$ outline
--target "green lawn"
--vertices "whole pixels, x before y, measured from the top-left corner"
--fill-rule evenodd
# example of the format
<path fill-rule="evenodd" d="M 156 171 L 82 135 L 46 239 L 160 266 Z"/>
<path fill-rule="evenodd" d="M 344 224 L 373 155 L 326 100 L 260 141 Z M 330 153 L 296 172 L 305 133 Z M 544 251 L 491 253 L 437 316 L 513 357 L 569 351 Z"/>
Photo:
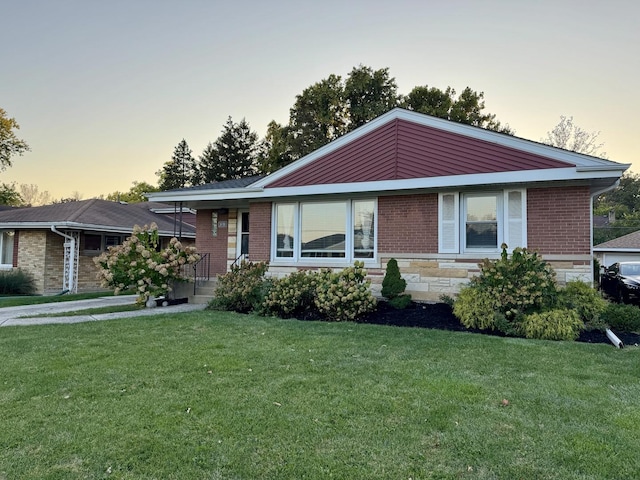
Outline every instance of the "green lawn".
<path fill-rule="evenodd" d="M 145 317 L 77 324 L 1 328 L 0 337 L 0 479 L 432 479 L 637 479 L 640 468 L 640 348 L 510 339 L 461 333 L 346 323 L 305 322 L 205 311 L 174 316 Z"/>
<path fill-rule="evenodd" d="M 17 306 L 64 302 L 97 298 L 108 296 L 112 296 L 114 292 L 106 292 L 90 292 L 74 294 L 39 296 L 41 295 L 25 296 L 8 296 L 4 297 L 0 296 L 0 308 Z"/>

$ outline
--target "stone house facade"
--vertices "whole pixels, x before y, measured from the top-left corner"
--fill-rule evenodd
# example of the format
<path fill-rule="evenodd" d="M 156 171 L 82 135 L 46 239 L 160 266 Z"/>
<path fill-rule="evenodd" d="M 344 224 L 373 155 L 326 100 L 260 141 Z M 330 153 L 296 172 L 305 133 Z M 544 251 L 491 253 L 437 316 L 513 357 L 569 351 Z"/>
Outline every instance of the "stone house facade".
<path fill-rule="evenodd" d="M 125 204 L 97 199 L 36 207 L 0 211 L 1 248 L 6 253 L 0 265 L 1 269 L 19 268 L 33 277 L 37 294 L 55 294 L 63 291 L 82 292 L 100 290 L 94 258 L 111 246 L 119 244 L 130 235 L 135 225 L 143 226 L 156 223 L 163 243 L 167 243 L 172 236 L 182 236 L 183 242 L 190 243 L 195 242 L 195 214 L 192 210 L 176 216 L 174 209 L 162 204 L 145 203 L 137 204 Z"/>

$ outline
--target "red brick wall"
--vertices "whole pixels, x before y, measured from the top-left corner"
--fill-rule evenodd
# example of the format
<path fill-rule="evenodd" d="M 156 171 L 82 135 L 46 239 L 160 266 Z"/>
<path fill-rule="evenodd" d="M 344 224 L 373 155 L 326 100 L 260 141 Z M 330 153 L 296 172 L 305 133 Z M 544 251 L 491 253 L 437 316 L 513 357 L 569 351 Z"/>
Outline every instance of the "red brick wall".
<path fill-rule="evenodd" d="M 270 257 L 271 241 L 271 214 L 272 206 L 271 202 L 263 202 L 259 203 L 251 203 L 249 214 L 250 220 L 249 243 L 249 258 L 252 262 L 263 261 L 269 261 Z"/>
<path fill-rule="evenodd" d="M 382 196 L 378 198 L 378 253 L 438 253 L 438 194 L 417 194 L 415 195 L 389 196 Z"/>
<path fill-rule="evenodd" d="M 588 187 L 556 187 L 554 188 L 531 188 L 527 190 L 527 211 L 528 221 L 527 226 L 528 248 L 544 254 L 589 254 L 591 242 L 590 233 L 590 193 Z"/>
<path fill-rule="evenodd" d="M 223 214 L 218 211 L 218 222 L 224 221 L 227 222 L 227 227 L 221 228 L 219 225 L 217 237 L 212 236 L 212 214 L 215 210 L 206 209 L 208 210 L 198 210 L 196 216 L 196 248 L 199 254 L 205 254 L 209 252 L 211 273 L 213 275 L 226 272 L 227 266 L 228 226 L 228 213 Z"/>

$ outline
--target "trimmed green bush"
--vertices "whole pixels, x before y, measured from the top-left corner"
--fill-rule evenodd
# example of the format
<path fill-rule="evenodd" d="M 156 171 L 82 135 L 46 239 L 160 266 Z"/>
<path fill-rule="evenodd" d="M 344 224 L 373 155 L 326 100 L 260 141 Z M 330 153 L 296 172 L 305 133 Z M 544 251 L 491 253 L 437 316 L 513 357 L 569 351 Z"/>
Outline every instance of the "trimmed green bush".
<path fill-rule="evenodd" d="M 533 253 L 521 248 L 515 248 L 510 259 L 503 243 L 501 258 L 497 260 L 484 259 L 480 264 L 480 275 L 472 279 L 468 286 L 464 288 L 454 303 L 454 314 L 468 327 L 497 329 L 507 334 L 516 334 L 519 330 L 518 323 L 524 315 L 544 311 L 554 307 L 557 300 L 555 272 L 537 253 Z M 474 290 L 473 294 L 465 290 Z"/>
<path fill-rule="evenodd" d="M 609 303 L 601 316 L 603 323 L 613 330 L 620 332 L 640 332 L 640 309 L 637 305 L 625 304 Z"/>
<path fill-rule="evenodd" d="M 578 336 L 584 324 L 576 311 L 567 309 L 555 309 L 549 311 L 525 315 L 519 323 L 518 327 L 521 333 L 525 338 L 534 339 L 561 340 L 575 340 Z"/>
<path fill-rule="evenodd" d="M 496 318 L 499 308 L 496 298 L 491 297 L 484 292 L 472 285 L 462 287 L 453 305 L 453 313 L 461 322 L 466 328 L 489 329 L 496 329 Z"/>
<path fill-rule="evenodd" d="M 35 281 L 31 275 L 19 269 L 12 270 L 0 271 L 0 295 L 33 295 L 35 292 Z"/>
<path fill-rule="evenodd" d="M 319 311 L 328 321 L 352 321 L 376 308 L 376 300 L 370 289 L 370 281 L 365 279 L 367 273 L 363 262 L 355 261 L 354 266 L 335 273 L 330 270 L 322 270 L 316 290 L 315 304 Z"/>
<path fill-rule="evenodd" d="M 411 302 L 411 296 L 404 293 L 406 288 L 406 281 L 401 276 L 396 259 L 392 258 L 387 262 L 385 274 L 382 284 L 381 295 L 387 299 L 390 305 L 397 309 L 403 309 L 408 307 Z"/>
<path fill-rule="evenodd" d="M 263 300 L 265 294 L 266 286 L 265 275 L 268 269 L 268 263 L 264 262 L 251 262 L 243 261 L 238 265 L 232 266 L 230 272 L 219 276 L 214 294 L 214 299 L 209 303 L 208 308 L 218 310 L 223 310 L 234 311 L 242 313 L 247 313 L 259 307 Z"/>
<path fill-rule="evenodd" d="M 273 280 L 263 301 L 261 307 L 261 313 L 267 315 L 275 315 L 282 318 L 287 318 L 299 316 L 311 310 L 315 309 L 315 293 L 320 276 L 318 272 L 310 271 L 299 271 L 291 274 L 283 278 Z"/>
<path fill-rule="evenodd" d="M 504 244 L 500 260 L 494 261 L 485 258 L 480 265 L 481 275 L 472 279 L 473 286 L 483 291 L 488 295 L 495 298 L 499 306 L 499 311 L 508 319 L 516 316 L 518 312 L 525 313 L 535 312 L 549 308 L 555 304 L 557 294 L 555 278 L 555 271 L 535 252 L 530 252 L 523 248 L 516 248 L 509 259 L 506 248 Z"/>
<path fill-rule="evenodd" d="M 572 309 L 576 311 L 583 322 L 591 324 L 597 324 L 602 314 L 607 308 L 608 302 L 604 299 L 600 293 L 589 285 L 581 281 L 571 281 L 558 291 L 558 307 L 563 308 Z"/>

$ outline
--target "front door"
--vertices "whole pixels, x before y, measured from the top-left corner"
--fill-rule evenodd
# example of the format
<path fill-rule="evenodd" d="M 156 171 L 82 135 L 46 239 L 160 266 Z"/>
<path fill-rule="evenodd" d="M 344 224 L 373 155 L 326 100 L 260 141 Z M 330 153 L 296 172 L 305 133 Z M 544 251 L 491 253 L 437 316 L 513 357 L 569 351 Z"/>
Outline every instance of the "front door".
<path fill-rule="evenodd" d="M 241 210 L 238 213 L 238 229 L 237 248 L 237 252 L 236 256 L 239 258 L 242 257 L 248 260 L 249 250 L 249 212 Z"/>

